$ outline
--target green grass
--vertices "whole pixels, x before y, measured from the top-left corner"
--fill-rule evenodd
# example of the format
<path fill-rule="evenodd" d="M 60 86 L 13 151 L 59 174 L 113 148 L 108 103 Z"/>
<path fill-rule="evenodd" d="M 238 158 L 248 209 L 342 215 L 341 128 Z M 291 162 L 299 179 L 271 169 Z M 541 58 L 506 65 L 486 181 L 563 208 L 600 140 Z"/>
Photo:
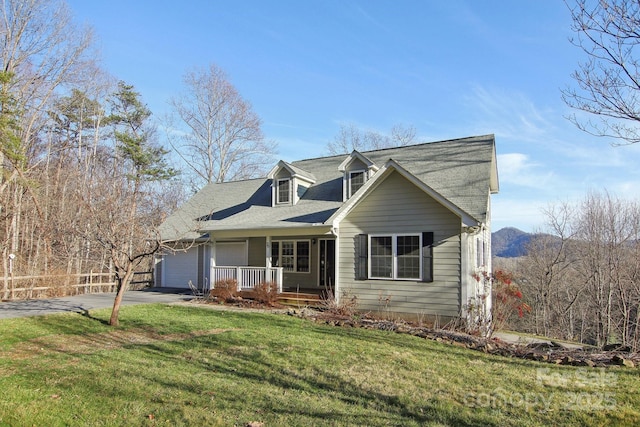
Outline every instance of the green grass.
<path fill-rule="evenodd" d="M 379 331 L 330 327 L 282 315 L 219 311 L 180 305 L 123 306 L 118 329 L 105 326 L 109 310 L 91 312 L 91 317 L 71 314 L 0 321 L 0 425 L 19 426 L 218 425 L 222 426 L 243 425 L 251 421 L 265 422 L 265 426 L 362 425 L 372 426 L 451 425 L 469 426 L 550 425 L 640 425 L 640 377 L 636 369 L 587 370 L 498 357 L 405 335 Z"/>

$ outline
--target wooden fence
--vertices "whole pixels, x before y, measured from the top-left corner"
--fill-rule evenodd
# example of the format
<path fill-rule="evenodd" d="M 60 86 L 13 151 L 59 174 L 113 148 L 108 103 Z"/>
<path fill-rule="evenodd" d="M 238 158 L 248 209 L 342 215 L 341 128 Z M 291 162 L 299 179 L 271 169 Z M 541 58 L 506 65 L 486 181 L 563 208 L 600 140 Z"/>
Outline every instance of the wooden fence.
<path fill-rule="evenodd" d="M 45 298 L 94 293 L 115 292 L 117 285 L 114 273 L 95 273 L 91 272 L 82 274 L 56 275 L 24 276 L 11 277 L 6 275 L 3 280 L 3 300 Z M 134 276 L 128 289 L 140 289 L 154 285 L 153 271 L 134 272 Z"/>

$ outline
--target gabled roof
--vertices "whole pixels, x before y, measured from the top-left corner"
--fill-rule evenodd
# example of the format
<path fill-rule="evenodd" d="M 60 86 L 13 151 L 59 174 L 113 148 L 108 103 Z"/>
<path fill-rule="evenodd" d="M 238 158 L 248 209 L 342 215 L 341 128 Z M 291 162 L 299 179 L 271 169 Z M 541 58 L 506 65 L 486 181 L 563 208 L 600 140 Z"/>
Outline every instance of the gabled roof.
<path fill-rule="evenodd" d="M 372 169 L 375 171 L 379 169 L 371 160 L 361 153 L 355 150 L 339 165 L 338 170 L 344 172 L 347 168 L 347 166 L 355 160 L 360 160 L 368 169 Z"/>
<path fill-rule="evenodd" d="M 266 178 L 273 179 L 279 170 L 284 169 L 288 171 L 291 177 L 298 177 L 312 184 L 316 182 L 316 179 L 314 175 L 302 169 L 291 164 L 281 160 L 268 174 Z"/>
<path fill-rule="evenodd" d="M 160 230 L 163 240 L 192 239 L 225 230 L 257 230 L 292 229 L 304 227 L 328 227 L 336 217 L 338 210 L 344 211 L 354 200 L 343 202 L 342 193 L 343 173 L 339 169 L 349 155 L 342 155 L 303 160 L 289 163 L 280 161 L 270 174 L 271 178 L 281 166 L 298 176 L 316 180 L 295 205 L 271 207 L 271 179 L 267 178 L 221 183 L 213 183 L 206 186 L 182 206 L 163 223 Z M 374 164 L 385 165 L 383 170 L 395 170 L 404 174 L 425 191 L 462 217 L 481 223 L 487 222 L 488 194 L 498 192 L 498 181 L 494 135 L 481 136 L 421 144 L 359 153 Z M 382 176 L 382 169 L 356 194 L 365 194 Z"/>
<path fill-rule="evenodd" d="M 336 225 L 355 207 L 370 190 L 370 188 L 378 185 L 388 177 L 393 171 L 397 172 L 409 181 L 452 212 L 461 217 L 464 223 L 469 224 L 473 224 L 477 222 L 473 217 L 444 197 L 428 185 L 418 179 L 392 159 L 389 159 L 382 169 L 370 180 L 353 196 L 326 221 Z"/>

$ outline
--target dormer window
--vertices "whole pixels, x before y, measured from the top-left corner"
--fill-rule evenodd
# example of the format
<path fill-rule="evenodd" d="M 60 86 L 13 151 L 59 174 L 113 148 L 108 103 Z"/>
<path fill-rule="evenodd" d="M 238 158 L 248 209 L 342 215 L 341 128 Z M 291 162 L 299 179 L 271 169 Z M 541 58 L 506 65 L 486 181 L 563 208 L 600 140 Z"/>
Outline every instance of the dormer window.
<path fill-rule="evenodd" d="M 378 168 L 372 161 L 362 154 L 354 150 L 340 165 L 337 169 L 343 173 L 343 201 L 345 201 L 353 196 L 358 190 L 364 186 L 367 180 L 371 178 Z"/>
<path fill-rule="evenodd" d="M 268 174 L 268 178 L 272 180 L 272 206 L 292 206 L 297 204 L 303 197 L 306 191 L 316 182 L 316 178 L 310 173 L 300 168 L 281 160 Z"/>
<path fill-rule="evenodd" d="M 350 197 L 354 194 L 364 185 L 366 177 L 366 173 L 363 169 L 358 171 L 353 171 L 349 172 L 349 193 L 348 197 Z"/>
<path fill-rule="evenodd" d="M 287 178 L 287 179 L 277 179 L 276 196 L 277 204 L 289 204 L 291 200 L 291 179 Z"/>

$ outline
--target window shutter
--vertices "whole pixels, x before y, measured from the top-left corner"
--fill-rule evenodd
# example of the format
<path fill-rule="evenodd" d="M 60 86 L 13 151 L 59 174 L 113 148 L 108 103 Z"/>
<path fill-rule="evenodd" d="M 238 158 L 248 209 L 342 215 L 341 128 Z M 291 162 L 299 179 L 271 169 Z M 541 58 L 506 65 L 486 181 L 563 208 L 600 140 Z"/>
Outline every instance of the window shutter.
<path fill-rule="evenodd" d="M 422 282 L 433 282 L 433 256 L 434 232 L 422 232 Z"/>
<path fill-rule="evenodd" d="M 359 234 L 354 236 L 354 271 L 356 280 L 364 280 L 368 279 L 368 234 Z"/>

